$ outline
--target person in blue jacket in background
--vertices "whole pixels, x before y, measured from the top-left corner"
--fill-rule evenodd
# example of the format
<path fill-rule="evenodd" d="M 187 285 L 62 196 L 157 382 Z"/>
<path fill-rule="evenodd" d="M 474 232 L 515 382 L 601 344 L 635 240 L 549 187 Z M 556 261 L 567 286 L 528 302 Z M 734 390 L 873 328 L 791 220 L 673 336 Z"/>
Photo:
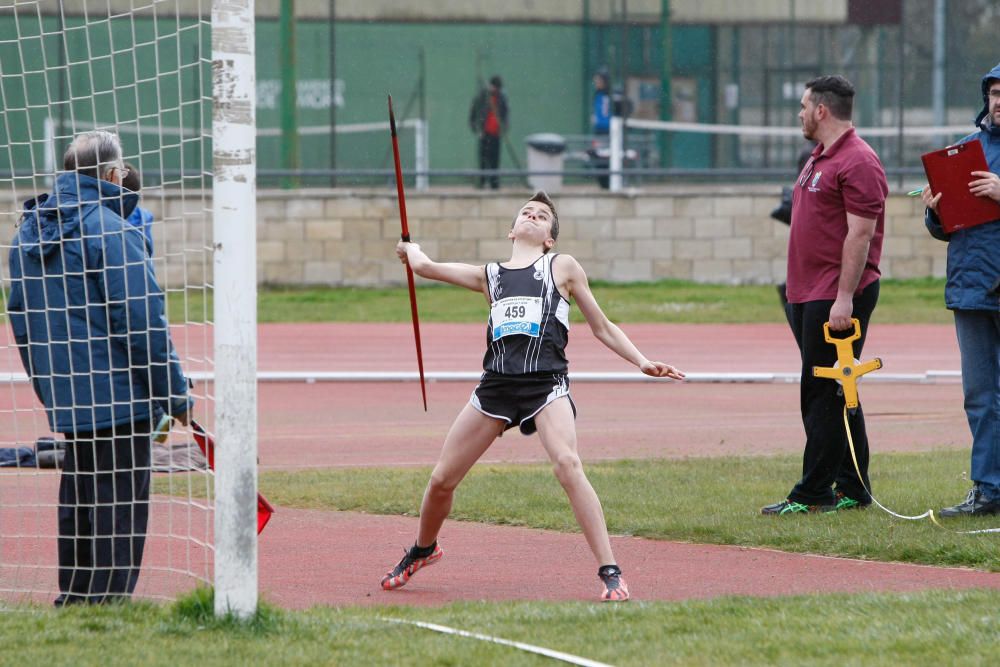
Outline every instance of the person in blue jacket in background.
<path fill-rule="evenodd" d="M 66 151 L 52 194 L 27 202 L 9 254 L 10 288 L 7 310 L 16 345 L 35 392 L 45 408 L 51 431 L 64 434 L 68 444 L 59 489 L 58 528 L 58 606 L 126 600 L 134 591 L 141 566 L 148 520 L 152 420 L 163 411 L 187 425 L 191 404 L 186 380 L 170 337 L 163 293 L 157 283 L 142 232 L 125 221 L 139 197 L 120 187 L 126 171 L 117 135 L 97 130 L 78 135 Z"/>
<path fill-rule="evenodd" d="M 946 306 L 953 311 L 960 351 L 965 410 L 972 434 L 971 476 L 974 485 L 963 502 L 939 511 L 941 517 L 1000 515 L 1000 175 L 1000 63 L 982 78 L 983 109 L 976 118 L 977 131 L 958 143 L 977 140 L 981 143 L 987 160 L 989 171 L 973 171 L 969 177 L 969 189 L 975 196 L 988 197 L 998 203 L 996 221 L 947 233 L 943 230 L 936 212 L 943 193 L 933 193 L 927 185 L 921 195 L 926 206 L 925 223 L 932 237 L 949 242 L 947 257 Z"/>
<path fill-rule="evenodd" d="M 154 219 L 152 212 L 137 203 L 125 221 L 142 230 L 145 238 L 148 254 L 152 257 L 154 248 L 153 244 L 152 227 Z M 142 187 L 140 171 L 132 163 L 124 162 L 125 174 L 122 180 L 122 187 L 134 193 L 140 193 Z"/>
<path fill-rule="evenodd" d="M 594 135 L 609 135 L 611 112 L 610 82 L 608 72 L 602 67 L 593 77 L 594 94 L 592 104 L 591 123 Z"/>

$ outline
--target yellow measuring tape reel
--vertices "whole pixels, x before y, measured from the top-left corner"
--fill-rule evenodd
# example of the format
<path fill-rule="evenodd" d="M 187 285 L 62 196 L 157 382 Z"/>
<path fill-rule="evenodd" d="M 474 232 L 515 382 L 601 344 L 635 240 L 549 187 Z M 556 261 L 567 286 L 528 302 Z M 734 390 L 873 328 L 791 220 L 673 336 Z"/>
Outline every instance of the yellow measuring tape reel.
<path fill-rule="evenodd" d="M 836 380 L 842 385 L 845 401 L 843 416 L 844 424 L 847 435 L 851 457 L 859 480 L 863 480 L 856 454 L 848 419 L 848 410 L 852 415 L 859 405 L 858 397 L 857 382 L 865 374 L 882 368 L 882 360 L 878 358 L 862 363 L 854 358 L 852 343 L 860 338 L 861 334 L 860 320 L 852 317 L 853 333 L 845 338 L 835 338 L 830 335 L 829 323 L 824 323 L 824 337 L 827 342 L 835 345 L 837 352 L 837 364 L 832 367 L 813 366 L 813 376 Z M 885 507 L 871 494 L 870 489 L 866 489 L 874 504 L 892 516 L 906 520 L 917 520 L 928 518 L 937 526 L 943 528 L 931 508 L 919 515 L 908 516 L 897 513 Z M 966 531 L 950 531 L 960 534 L 1000 533 L 1000 528 Z"/>
<path fill-rule="evenodd" d="M 837 352 L 837 365 L 833 367 L 813 366 L 813 376 L 837 380 L 841 383 L 845 399 L 846 408 L 853 411 L 858 407 L 858 400 L 857 382 L 865 374 L 882 368 L 882 362 L 880 358 L 876 358 L 868 362 L 860 363 L 854 357 L 852 343 L 861 337 L 860 321 L 856 318 L 852 318 L 853 332 L 850 336 L 842 338 L 831 337 L 829 323 L 823 325 L 825 341 L 835 345 Z"/>

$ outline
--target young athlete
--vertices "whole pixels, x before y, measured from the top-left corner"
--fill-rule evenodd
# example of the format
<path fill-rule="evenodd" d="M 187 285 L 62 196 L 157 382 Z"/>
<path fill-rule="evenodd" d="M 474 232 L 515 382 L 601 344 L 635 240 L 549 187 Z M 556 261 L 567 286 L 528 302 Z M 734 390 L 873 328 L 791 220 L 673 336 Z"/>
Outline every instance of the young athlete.
<path fill-rule="evenodd" d="M 608 320 L 591 293 L 583 267 L 571 256 L 549 253 L 558 238 L 559 224 L 554 204 L 544 192 L 538 192 L 520 209 L 508 235 L 513 242 L 512 256 L 506 264 L 492 263 L 485 266 L 433 262 L 415 243 L 399 242 L 395 252 L 419 276 L 461 286 L 484 294 L 490 304 L 484 372 L 469 401 L 451 427 L 424 494 L 415 544 L 380 582 L 386 591 L 404 586 L 416 571 L 438 561 L 444 554 L 436 538 L 451 509 L 455 489 L 473 465 L 505 430 L 518 425 L 524 435 L 537 431 L 587 541 L 598 562 L 603 601 L 625 601 L 630 595 L 612 552 L 601 504 L 582 468 L 577 449 L 574 405 L 570 396 L 565 351 L 568 335 L 570 298 L 575 300 L 597 339 L 649 376 L 683 380 L 684 374 L 672 366 L 647 360 L 617 326 Z"/>

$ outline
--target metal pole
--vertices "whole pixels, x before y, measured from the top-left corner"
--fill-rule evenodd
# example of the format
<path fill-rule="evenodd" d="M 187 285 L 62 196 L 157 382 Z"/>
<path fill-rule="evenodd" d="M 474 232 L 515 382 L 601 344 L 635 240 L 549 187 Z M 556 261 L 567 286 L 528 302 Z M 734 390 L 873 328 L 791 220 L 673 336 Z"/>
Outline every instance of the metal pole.
<path fill-rule="evenodd" d="M 414 123 L 415 145 L 415 168 L 417 172 L 415 182 L 417 191 L 426 191 L 429 187 L 429 177 L 428 173 L 429 167 L 428 144 L 429 136 L 426 119 L 421 118 L 417 118 Z"/>
<path fill-rule="evenodd" d="M 255 63 L 254 0 L 212 0 L 213 139 L 213 215 L 215 403 L 216 452 L 215 503 L 215 586 L 214 609 L 217 616 L 232 614 L 245 619 L 256 612 L 258 600 L 257 485 L 257 384 L 256 246 Z"/>
<path fill-rule="evenodd" d="M 905 75 L 904 59 L 905 53 L 905 4 L 898 28 L 898 52 L 897 57 L 898 63 L 897 78 L 898 82 L 897 97 L 897 167 L 901 170 L 905 165 L 904 144 L 904 97 Z M 902 171 L 899 171 L 899 186 L 902 187 L 904 177 Z"/>
<path fill-rule="evenodd" d="M 329 0 L 329 23 L 328 27 L 330 103 L 329 112 L 330 125 L 329 148 L 330 155 L 329 164 L 331 169 L 336 169 L 336 72 L 336 66 L 335 55 L 336 47 L 335 30 L 336 0 Z M 336 187 L 336 175 L 331 175 L 330 183 L 331 187 Z"/>
<path fill-rule="evenodd" d="M 592 62 L 592 57 L 590 45 L 590 0 L 583 0 L 582 13 L 582 55 L 583 69 L 582 76 L 583 112 L 582 127 L 585 134 L 591 133 L 590 119 L 593 105 L 593 97 L 591 92 L 592 80 L 595 68 Z"/>
<path fill-rule="evenodd" d="M 45 186 L 47 190 L 51 192 L 54 186 L 56 166 L 55 167 L 56 156 L 54 120 L 48 115 L 43 122 L 44 141 L 43 142 L 44 149 L 43 160 L 43 169 Z"/>
<path fill-rule="evenodd" d="M 280 56 L 282 87 L 281 94 L 282 162 L 285 169 L 294 170 L 299 169 L 299 143 L 296 112 L 297 102 L 296 42 L 295 31 L 295 0 L 281 0 L 280 9 Z M 288 189 L 298 187 L 298 178 L 289 177 L 282 180 L 282 187 Z"/>
<path fill-rule="evenodd" d="M 609 146 L 610 150 L 609 163 L 610 174 L 609 177 L 609 190 L 616 193 L 620 192 L 623 188 L 622 166 L 623 162 L 623 142 L 624 120 L 622 116 L 613 114 L 610 120 L 610 129 Z"/>
<path fill-rule="evenodd" d="M 661 0 L 661 21 L 662 53 L 660 77 L 661 81 L 660 120 L 668 121 L 672 119 L 672 33 L 670 15 L 670 0 Z M 667 167 L 672 166 L 671 145 L 669 132 L 661 132 L 660 144 L 661 160 L 661 167 Z"/>
<path fill-rule="evenodd" d="M 796 11 L 795 0 L 789 0 L 789 27 L 788 34 L 789 42 L 782 50 L 783 53 L 787 53 L 794 59 L 796 55 L 795 27 L 796 21 Z M 791 158 L 796 160 L 797 154 L 795 147 L 800 141 L 796 139 L 791 142 L 783 141 L 779 143 L 778 150 L 779 156 L 784 153 L 783 147 L 786 145 L 791 148 Z M 785 106 L 783 96 L 781 108 L 783 113 Z M 784 87 L 784 81 L 781 86 Z"/>
<path fill-rule="evenodd" d="M 429 177 L 428 173 L 429 167 L 429 124 L 427 119 L 426 100 L 426 50 L 421 46 L 418 53 L 419 71 L 418 96 L 419 123 L 415 128 L 415 165 L 417 170 L 416 187 L 418 191 L 426 191 L 429 187 Z"/>
<path fill-rule="evenodd" d="M 627 32 L 628 28 L 627 23 L 627 0 L 621 0 L 621 14 L 619 24 L 619 48 L 618 77 L 619 85 L 623 95 L 625 91 L 627 72 L 627 65 L 628 45 Z"/>
<path fill-rule="evenodd" d="M 426 101 L 426 52 L 424 47 L 420 47 L 418 51 L 419 76 L 418 83 L 418 109 L 420 120 L 427 120 Z"/>
<path fill-rule="evenodd" d="M 933 57 L 932 90 L 931 94 L 932 100 L 933 124 L 939 127 L 945 125 L 945 67 L 946 25 L 945 0 L 935 0 L 934 9 L 933 40 Z M 937 141 L 941 145 L 946 141 L 946 137 L 939 137 Z"/>
<path fill-rule="evenodd" d="M 621 53 L 619 86 L 620 90 L 619 103 L 623 117 L 628 115 L 627 79 L 629 74 L 628 63 L 629 50 L 628 27 L 628 11 L 627 0 L 621 0 L 621 8 L 622 14 L 620 27 L 621 31 Z M 621 130 L 621 144 L 622 162 L 619 167 L 620 171 L 624 166 L 624 157 L 627 128 L 623 122 Z M 621 171 L 622 185 L 624 181 L 624 175 Z M 612 106 L 615 98 L 612 94 Z"/>
<path fill-rule="evenodd" d="M 58 13 L 58 24 L 57 28 L 59 35 L 59 63 L 60 67 L 59 84 L 59 107 L 58 120 L 59 124 L 54 133 L 54 140 L 58 144 L 57 140 L 66 130 L 66 119 L 67 95 L 68 61 L 65 28 L 65 13 L 64 0 L 59 0 Z"/>
<path fill-rule="evenodd" d="M 738 126 L 740 122 L 739 111 L 741 107 L 739 103 L 739 98 L 743 95 L 740 65 L 740 48 L 741 26 L 735 25 L 730 28 L 732 34 L 731 47 L 731 63 L 732 79 L 736 88 L 736 93 L 737 97 L 730 116 L 730 121 L 734 126 Z M 734 136 L 732 146 L 732 154 L 734 162 L 734 166 L 742 166 L 742 159 L 740 149 L 740 140 L 738 136 Z"/>

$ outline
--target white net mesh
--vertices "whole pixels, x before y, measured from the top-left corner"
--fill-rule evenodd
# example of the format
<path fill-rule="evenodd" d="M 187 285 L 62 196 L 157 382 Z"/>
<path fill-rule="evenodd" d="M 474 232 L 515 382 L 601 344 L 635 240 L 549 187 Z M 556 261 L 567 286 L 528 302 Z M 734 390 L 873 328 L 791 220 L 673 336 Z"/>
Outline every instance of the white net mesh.
<path fill-rule="evenodd" d="M 163 405 L 173 411 L 185 390 L 175 385 L 160 313 L 169 319 L 169 334 L 185 376 L 198 380 L 212 373 L 210 12 L 207 1 L 166 0 L 90 2 L 17 2 L 0 10 L 0 272 L 5 308 L 0 336 L 0 605 L 26 601 L 49 602 L 66 589 L 66 577 L 72 574 L 74 595 L 90 580 L 94 596 L 124 592 L 98 582 L 137 576 L 136 596 L 170 598 L 212 578 L 212 482 L 188 429 L 175 425 L 164 443 L 154 443 L 149 463 L 144 445 Z M 63 153 L 77 134 L 98 128 L 119 137 L 123 163 L 99 165 L 96 181 L 63 171 Z M 141 176 L 141 206 L 149 215 L 122 223 L 130 199 L 100 183 L 130 177 Z M 64 235 L 33 259 L 22 231 L 34 226 L 45 241 L 43 217 Z M 213 396 L 205 382 L 197 382 L 191 392 L 196 417 L 211 431 Z M 143 495 L 126 487 L 141 486 L 146 474 L 151 477 L 147 527 L 142 529 Z M 59 458 L 77 469 L 69 497 Z M 29 334 L 18 342 L 12 330 L 20 311 Z M 22 223 L 24 202 L 34 199 L 38 216 Z M 92 465 L 113 467 L 110 473 L 86 476 L 82 471 Z M 86 187 L 96 187 L 101 202 L 86 198 Z M 78 193 L 80 202 L 67 206 L 67 190 Z M 101 450 L 112 453 L 117 462 L 101 461 Z M 19 267 L 7 263 L 14 246 Z M 25 371 L 22 356 L 31 361 L 31 379 Z M 78 442 L 64 455 L 66 439 Z M 131 423 L 139 436 L 122 433 Z M 115 422 L 115 434 L 103 434 Z"/>

